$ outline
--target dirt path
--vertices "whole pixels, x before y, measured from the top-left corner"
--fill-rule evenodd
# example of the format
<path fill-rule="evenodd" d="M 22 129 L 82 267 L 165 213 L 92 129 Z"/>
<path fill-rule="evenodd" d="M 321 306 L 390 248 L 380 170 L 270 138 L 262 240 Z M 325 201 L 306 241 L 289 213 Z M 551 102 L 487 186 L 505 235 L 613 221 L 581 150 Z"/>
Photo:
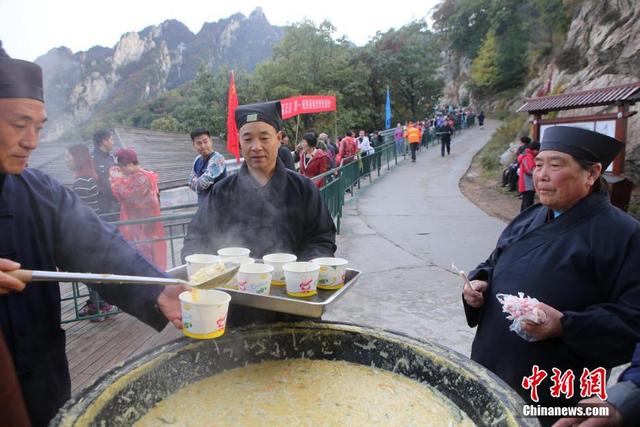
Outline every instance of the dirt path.
<path fill-rule="evenodd" d="M 480 165 L 474 160 L 470 167 L 460 181 L 459 186 L 462 193 L 471 201 L 486 213 L 491 216 L 498 218 L 506 222 L 510 221 L 519 213 L 521 201 L 514 192 L 505 192 L 499 187 L 500 183 L 497 176 L 494 180 L 483 177 Z"/>

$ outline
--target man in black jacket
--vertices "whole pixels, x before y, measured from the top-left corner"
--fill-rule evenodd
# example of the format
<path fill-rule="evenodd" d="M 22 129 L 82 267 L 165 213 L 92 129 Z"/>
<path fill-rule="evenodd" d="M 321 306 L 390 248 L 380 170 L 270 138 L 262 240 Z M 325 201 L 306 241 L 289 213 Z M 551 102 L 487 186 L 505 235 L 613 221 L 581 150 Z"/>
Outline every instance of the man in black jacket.
<path fill-rule="evenodd" d="M 111 168 L 116 164 L 111 152 L 113 145 L 112 136 L 111 132 L 104 130 L 99 130 L 93 134 L 94 151 L 93 154 L 94 165 L 97 173 L 98 193 L 98 205 L 101 218 L 107 221 L 117 221 L 119 217 L 120 206 L 111 189 L 109 179 L 109 173 Z"/>

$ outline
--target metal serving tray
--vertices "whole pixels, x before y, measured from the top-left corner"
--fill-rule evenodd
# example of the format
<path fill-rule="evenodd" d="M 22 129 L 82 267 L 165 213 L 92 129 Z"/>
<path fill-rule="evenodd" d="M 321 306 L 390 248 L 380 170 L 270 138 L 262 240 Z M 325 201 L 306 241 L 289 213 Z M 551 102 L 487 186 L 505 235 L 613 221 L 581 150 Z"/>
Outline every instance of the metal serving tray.
<path fill-rule="evenodd" d="M 345 283 L 343 287 L 337 290 L 324 290 L 318 289 L 317 295 L 310 297 L 300 298 L 296 298 L 286 295 L 286 286 L 270 286 L 270 295 L 263 295 L 253 294 L 227 288 L 217 288 L 220 290 L 229 293 L 232 297 L 231 302 L 232 304 L 297 315 L 315 318 L 321 318 L 327 306 L 328 306 L 341 296 L 357 282 L 361 272 L 357 270 L 347 269 L 345 276 Z M 180 279 L 187 280 L 187 273 L 186 264 L 166 271 L 174 277 Z"/>

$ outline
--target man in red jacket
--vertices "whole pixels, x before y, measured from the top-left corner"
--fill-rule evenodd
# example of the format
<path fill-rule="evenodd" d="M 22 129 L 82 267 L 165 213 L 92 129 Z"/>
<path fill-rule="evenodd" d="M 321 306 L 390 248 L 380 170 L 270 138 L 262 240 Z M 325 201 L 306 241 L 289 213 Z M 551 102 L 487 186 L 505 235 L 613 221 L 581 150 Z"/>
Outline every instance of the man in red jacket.
<path fill-rule="evenodd" d="M 329 170 L 329 156 L 322 150 L 317 148 L 317 137 L 315 132 L 306 132 L 303 136 L 302 146 L 303 150 L 300 159 L 299 166 L 301 174 L 309 178 L 313 178 Z M 321 189 L 324 185 L 324 178 L 315 181 L 315 184 Z"/>
<path fill-rule="evenodd" d="M 349 164 L 355 160 L 354 156 L 358 153 L 358 148 L 357 143 L 353 137 L 352 131 L 347 131 L 345 137 L 341 141 L 339 145 L 339 151 L 336 157 L 336 162 L 337 166 L 340 166 L 342 161 L 344 160 L 343 164 Z"/>
<path fill-rule="evenodd" d="M 522 155 L 518 157 L 519 166 L 518 190 L 522 196 L 521 212 L 533 205 L 534 201 L 535 191 L 533 183 L 533 171 L 535 167 L 535 158 L 538 153 L 540 146 L 539 142 L 535 141 L 529 144 Z"/>

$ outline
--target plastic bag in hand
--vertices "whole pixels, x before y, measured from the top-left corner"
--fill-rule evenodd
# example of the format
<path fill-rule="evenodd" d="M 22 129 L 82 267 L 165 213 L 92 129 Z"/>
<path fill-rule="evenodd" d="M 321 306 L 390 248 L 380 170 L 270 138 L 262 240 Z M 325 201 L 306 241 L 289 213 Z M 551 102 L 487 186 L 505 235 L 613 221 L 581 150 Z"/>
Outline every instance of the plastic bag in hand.
<path fill-rule="evenodd" d="M 502 306 L 502 311 L 508 314 L 507 319 L 512 321 L 509 329 L 517 333 L 522 338 L 530 342 L 538 341 L 537 339 L 527 334 L 523 329 L 524 321 L 529 321 L 536 324 L 542 324 L 546 319 L 546 315 L 544 311 L 539 308 L 540 302 L 535 298 L 525 296 L 523 292 L 518 292 L 519 295 L 497 294 L 496 297 Z"/>

